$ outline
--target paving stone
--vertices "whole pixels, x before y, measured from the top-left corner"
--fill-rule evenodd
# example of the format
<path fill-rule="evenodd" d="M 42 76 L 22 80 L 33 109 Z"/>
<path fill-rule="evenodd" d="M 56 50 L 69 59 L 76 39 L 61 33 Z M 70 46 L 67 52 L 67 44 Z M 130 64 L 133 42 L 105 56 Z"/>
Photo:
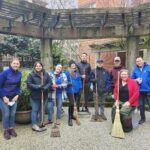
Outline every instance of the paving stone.
<path fill-rule="evenodd" d="M 18 135 L 16 138 L 11 138 L 11 140 L 6 140 L 3 138 L 2 131 L 2 126 L 0 123 L 0 150 L 150 150 L 150 141 L 149 143 L 150 135 L 150 112 L 146 112 L 147 121 L 144 125 L 140 125 L 140 126 L 129 133 L 125 133 L 125 139 L 120 139 L 112 137 L 111 137 L 110 133 L 111 129 L 111 119 L 110 117 L 111 109 L 106 107 L 105 112 L 108 120 L 103 122 L 92 122 L 90 121 L 91 117 L 84 117 L 80 118 L 81 124 L 81 126 L 78 126 L 73 120 L 73 126 L 71 127 L 67 125 L 68 118 L 67 113 L 67 108 L 65 108 L 65 114 L 63 118 L 62 119 L 62 125 L 61 123 L 59 130 L 60 128 L 61 137 L 59 138 L 54 138 L 50 137 L 51 129 L 52 129 L 52 125 L 48 125 L 47 127 L 47 131 L 40 133 L 33 132 L 31 129 L 31 125 L 18 125 L 18 123 L 15 127 Z M 93 114 L 94 110 L 93 108 L 90 108 L 90 110 Z"/>

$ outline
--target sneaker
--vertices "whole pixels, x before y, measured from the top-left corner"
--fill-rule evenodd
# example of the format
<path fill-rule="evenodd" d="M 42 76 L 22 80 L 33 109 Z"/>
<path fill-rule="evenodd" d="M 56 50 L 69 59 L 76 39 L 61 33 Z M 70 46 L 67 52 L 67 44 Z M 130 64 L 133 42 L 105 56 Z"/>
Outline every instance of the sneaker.
<path fill-rule="evenodd" d="M 80 108 L 78 106 L 77 108 L 77 112 L 80 112 Z"/>
<path fill-rule="evenodd" d="M 101 116 L 103 120 L 107 120 L 106 116 L 104 115 L 106 114 L 102 114 L 99 116 Z"/>
<path fill-rule="evenodd" d="M 7 140 L 11 139 L 11 137 L 8 130 L 5 130 L 4 133 L 4 138 Z"/>
<path fill-rule="evenodd" d="M 56 125 L 60 125 L 61 123 L 61 119 L 57 119 L 56 121 Z"/>
<path fill-rule="evenodd" d="M 85 111 L 85 112 L 89 112 L 89 110 L 86 106 Z"/>
<path fill-rule="evenodd" d="M 142 124 L 146 122 L 144 120 L 140 120 L 139 123 L 139 124 L 143 125 Z"/>
<path fill-rule="evenodd" d="M 46 128 L 40 128 L 36 125 L 33 125 L 32 128 L 33 131 L 38 132 L 42 132 L 46 130 Z"/>
<path fill-rule="evenodd" d="M 45 125 L 52 124 L 54 122 L 52 120 L 48 120 L 45 124 Z"/>
<path fill-rule="evenodd" d="M 17 137 L 17 134 L 14 129 L 9 129 L 9 134 L 14 137 Z"/>

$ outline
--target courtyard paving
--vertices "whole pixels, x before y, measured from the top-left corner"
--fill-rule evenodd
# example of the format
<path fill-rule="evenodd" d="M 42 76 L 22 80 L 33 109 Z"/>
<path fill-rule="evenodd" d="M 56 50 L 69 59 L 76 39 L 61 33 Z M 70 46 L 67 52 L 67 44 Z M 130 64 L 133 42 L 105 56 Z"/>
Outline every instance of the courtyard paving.
<path fill-rule="evenodd" d="M 61 137 L 59 138 L 54 138 L 50 137 L 50 136 L 52 125 L 48 125 L 47 127 L 47 131 L 45 131 L 41 133 L 36 133 L 31 130 L 31 125 L 16 125 L 16 130 L 19 136 L 15 138 L 11 138 L 11 140 L 7 140 L 3 139 L 2 130 L 2 125 L 0 125 L 0 150 L 150 150 L 150 112 L 146 112 L 147 120 L 147 121 L 144 125 L 140 125 L 139 127 L 135 129 L 131 132 L 125 134 L 125 139 L 120 139 L 112 137 L 109 133 L 110 133 L 111 129 L 111 123 L 110 114 L 111 110 L 110 108 L 106 108 L 107 121 L 103 122 L 90 122 L 90 117 L 87 116 L 80 118 L 81 122 L 81 126 L 77 126 L 75 122 L 74 121 L 73 127 L 69 127 L 67 124 L 67 110 L 65 107 L 65 114 L 62 120 L 62 124 L 60 125 L 60 129 Z M 90 109 L 93 114 L 94 110 L 92 107 L 91 109 Z"/>

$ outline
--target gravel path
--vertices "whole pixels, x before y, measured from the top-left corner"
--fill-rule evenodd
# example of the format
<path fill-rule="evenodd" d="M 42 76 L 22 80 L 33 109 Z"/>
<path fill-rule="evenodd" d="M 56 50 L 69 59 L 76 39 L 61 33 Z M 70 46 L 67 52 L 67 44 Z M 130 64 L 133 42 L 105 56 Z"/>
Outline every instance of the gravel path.
<path fill-rule="evenodd" d="M 107 107 L 105 111 L 106 113 L 107 118 L 108 116 L 108 120 L 104 122 L 90 122 L 90 118 L 88 117 L 81 118 L 81 126 L 77 126 L 75 122 L 74 121 L 73 127 L 69 127 L 67 124 L 67 113 L 65 115 L 63 118 L 63 122 L 60 127 L 61 137 L 59 138 L 51 138 L 50 136 L 52 125 L 48 125 L 47 127 L 47 131 L 45 131 L 41 133 L 36 133 L 31 130 L 31 125 L 16 125 L 16 130 L 18 134 L 18 138 L 12 138 L 11 140 L 7 140 L 3 139 L 2 131 L 2 127 L 0 124 L 0 150 L 150 150 L 150 113 L 146 112 L 147 117 L 147 121 L 144 125 L 140 125 L 139 127 L 135 129 L 131 132 L 125 134 L 125 139 L 120 139 L 114 138 L 109 134 L 111 129 L 111 124 L 110 115 L 111 109 Z M 91 108 L 91 112 L 95 111 L 93 110 L 95 109 Z M 68 112 L 66 108 L 64 112 Z"/>

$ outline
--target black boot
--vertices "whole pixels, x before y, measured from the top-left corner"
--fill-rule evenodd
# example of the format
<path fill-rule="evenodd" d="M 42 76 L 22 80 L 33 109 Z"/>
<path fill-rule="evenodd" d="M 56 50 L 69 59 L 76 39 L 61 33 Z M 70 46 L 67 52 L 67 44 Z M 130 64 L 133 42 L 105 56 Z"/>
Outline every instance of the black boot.
<path fill-rule="evenodd" d="M 69 106 L 68 114 L 69 114 L 68 124 L 69 126 L 73 126 L 72 118 L 73 114 L 73 106 Z"/>
<path fill-rule="evenodd" d="M 68 125 L 71 126 L 73 126 L 72 118 L 70 116 L 68 120 Z"/>

